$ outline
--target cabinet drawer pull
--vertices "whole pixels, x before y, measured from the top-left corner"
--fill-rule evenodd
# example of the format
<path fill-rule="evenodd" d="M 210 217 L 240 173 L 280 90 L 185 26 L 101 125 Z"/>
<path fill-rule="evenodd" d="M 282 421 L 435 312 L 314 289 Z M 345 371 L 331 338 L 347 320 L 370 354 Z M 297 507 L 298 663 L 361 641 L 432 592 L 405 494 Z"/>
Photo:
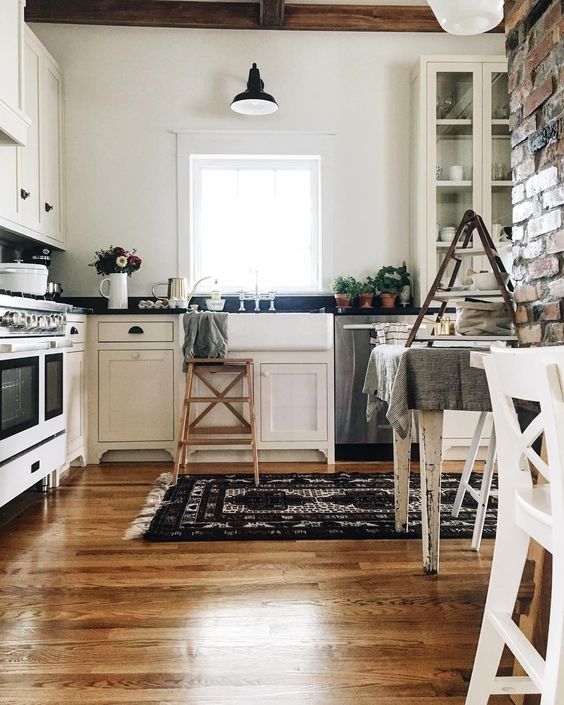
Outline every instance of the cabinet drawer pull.
<path fill-rule="evenodd" d="M 144 332 L 144 330 L 139 326 L 132 326 L 128 331 L 129 334 L 143 334 Z"/>
<path fill-rule="evenodd" d="M 45 211 L 48 213 L 54 209 L 54 206 L 46 202 L 45 203 Z"/>
<path fill-rule="evenodd" d="M 72 326 L 70 330 L 70 334 L 73 335 L 78 335 L 79 333 L 78 329 L 76 327 Z"/>
<path fill-rule="evenodd" d="M 24 200 L 25 200 L 30 197 L 31 193 L 23 188 L 21 188 L 20 193 L 21 198 Z"/>
<path fill-rule="evenodd" d="M 138 352 L 135 352 L 131 354 L 132 359 L 139 359 L 140 355 Z"/>

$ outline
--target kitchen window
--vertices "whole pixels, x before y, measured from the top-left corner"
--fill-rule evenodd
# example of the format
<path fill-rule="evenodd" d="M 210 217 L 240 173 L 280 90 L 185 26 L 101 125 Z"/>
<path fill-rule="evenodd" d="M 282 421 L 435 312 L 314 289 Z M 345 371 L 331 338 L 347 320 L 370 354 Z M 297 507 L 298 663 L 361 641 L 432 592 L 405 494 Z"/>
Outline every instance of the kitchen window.
<path fill-rule="evenodd" d="M 242 288 L 253 289 L 257 277 L 261 291 L 275 290 L 281 294 L 320 291 L 321 220 L 320 215 L 320 175 L 321 157 L 317 155 L 192 155 L 190 156 L 191 244 L 192 276 L 196 279 L 210 275 L 218 278 L 224 292 L 234 293 Z"/>

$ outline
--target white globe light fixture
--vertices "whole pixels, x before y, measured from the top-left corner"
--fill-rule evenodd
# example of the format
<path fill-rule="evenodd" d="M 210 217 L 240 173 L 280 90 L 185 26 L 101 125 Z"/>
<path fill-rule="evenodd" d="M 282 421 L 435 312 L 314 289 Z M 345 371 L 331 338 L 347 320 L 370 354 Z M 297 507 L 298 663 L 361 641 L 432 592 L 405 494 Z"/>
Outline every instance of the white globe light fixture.
<path fill-rule="evenodd" d="M 497 26 L 503 20 L 503 0 L 427 0 L 439 23 L 446 32 L 457 35 L 473 35 L 486 32 Z"/>
<path fill-rule="evenodd" d="M 273 96 L 264 91 L 264 83 L 261 79 L 259 70 L 254 62 L 249 72 L 249 76 L 247 84 L 247 90 L 235 96 L 231 104 L 231 109 L 240 114 L 257 116 L 275 113 L 278 109 L 278 105 Z"/>

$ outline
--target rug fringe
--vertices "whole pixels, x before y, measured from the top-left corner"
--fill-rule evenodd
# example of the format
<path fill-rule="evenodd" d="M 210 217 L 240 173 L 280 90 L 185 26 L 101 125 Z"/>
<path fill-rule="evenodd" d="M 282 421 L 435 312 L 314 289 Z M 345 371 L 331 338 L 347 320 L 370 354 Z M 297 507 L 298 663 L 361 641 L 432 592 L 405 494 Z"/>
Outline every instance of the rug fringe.
<path fill-rule="evenodd" d="M 154 516 L 161 505 L 167 490 L 172 484 L 173 478 L 173 474 L 169 472 L 164 472 L 156 480 L 153 487 L 147 496 L 144 506 L 138 515 L 131 523 L 123 535 L 123 540 L 130 540 L 142 538 L 148 529 Z"/>

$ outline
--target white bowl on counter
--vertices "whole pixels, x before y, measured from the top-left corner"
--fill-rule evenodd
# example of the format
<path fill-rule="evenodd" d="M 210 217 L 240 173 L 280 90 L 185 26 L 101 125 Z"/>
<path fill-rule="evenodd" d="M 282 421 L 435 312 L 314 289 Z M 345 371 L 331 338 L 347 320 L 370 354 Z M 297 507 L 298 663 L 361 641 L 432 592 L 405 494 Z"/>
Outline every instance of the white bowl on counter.
<path fill-rule="evenodd" d="M 12 263 L 0 263 L 0 289 L 4 289 L 13 292 L 18 292 L 40 296 L 44 296 L 47 288 L 48 270 L 45 265 L 14 262 Z"/>

